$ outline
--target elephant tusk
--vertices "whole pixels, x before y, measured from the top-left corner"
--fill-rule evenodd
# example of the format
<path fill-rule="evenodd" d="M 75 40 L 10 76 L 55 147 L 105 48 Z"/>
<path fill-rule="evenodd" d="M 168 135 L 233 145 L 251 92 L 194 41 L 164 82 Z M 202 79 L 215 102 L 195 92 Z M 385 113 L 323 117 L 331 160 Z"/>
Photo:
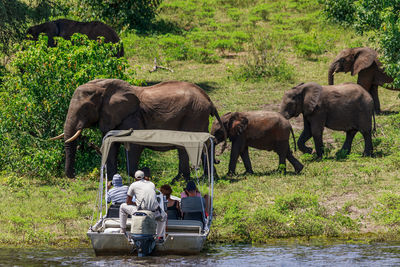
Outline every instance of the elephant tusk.
<path fill-rule="evenodd" d="M 64 137 L 64 133 L 61 134 L 55 137 L 50 138 L 51 141 L 52 139 L 52 141 L 60 139 Z"/>
<path fill-rule="evenodd" d="M 82 129 L 81 129 L 77 131 L 74 136 L 73 136 L 67 140 L 66 139 L 65 143 L 69 143 L 72 142 L 78 138 L 82 131 Z"/>

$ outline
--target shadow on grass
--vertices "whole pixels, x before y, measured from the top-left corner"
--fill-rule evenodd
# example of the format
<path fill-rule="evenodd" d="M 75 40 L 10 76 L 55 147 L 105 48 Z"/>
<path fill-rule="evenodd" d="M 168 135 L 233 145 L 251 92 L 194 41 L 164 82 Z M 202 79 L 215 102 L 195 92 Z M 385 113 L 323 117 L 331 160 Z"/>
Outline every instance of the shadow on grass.
<path fill-rule="evenodd" d="M 385 111 L 380 111 L 382 112 L 378 115 L 383 116 L 392 115 L 399 114 L 399 113 L 398 111 L 384 110 Z"/>
<path fill-rule="evenodd" d="M 277 170 L 271 170 L 264 172 L 255 172 L 252 174 L 245 172 L 241 174 L 230 175 L 226 174 L 217 178 L 216 177 L 216 181 L 223 180 L 228 181 L 232 183 L 241 181 L 242 180 L 248 176 L 259 176 L 257 177 L 266 176 L 279 175 L 280 173 L 280 171 L 276 169 Z M 287 171 L 286 174 L 281 174 L 283 176 L 297 176 L 301 174 L 300 172 L 299 174 L 294 171 Z"/>
<path fill-rule="evenodd" d="M 208 93 L 217 89 L 218 89 L 218 87 L 217 83 L 213 82 L 202 82 L 198 83 L 195 83 L 199 86 L 206 92 Z"/>

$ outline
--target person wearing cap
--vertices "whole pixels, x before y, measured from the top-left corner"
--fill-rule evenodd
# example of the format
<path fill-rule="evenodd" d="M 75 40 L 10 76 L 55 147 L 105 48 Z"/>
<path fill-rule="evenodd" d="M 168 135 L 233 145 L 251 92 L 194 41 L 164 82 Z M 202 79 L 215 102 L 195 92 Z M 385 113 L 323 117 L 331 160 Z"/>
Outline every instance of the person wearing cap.
<path fill-rule="evenodd" d="M 135 173 L 135 180 L 130 186 L 127 193 L 126 203 L 122 204 L 120 208 L 120 224 L 121 232 L 124 233 L 126 232 L 126 223 L 128 214 L 132 215 L 139 210 L 147 210 L 155 212 L 155 217 L 158 218 L 157 223 L 157 235 L 160 237 L 164 237 L 165 229 L 166 213 L 160 209 L 159 204 L 156 197 L 155 185 L 150 181 L 145 179 L 145 175 L 143 171 L 139 170 Z M 136 197 L 134 202 L 133 197 Z"/>
<path fill-rule="evenodd" d="M 122 178 L 119 174 L 115 174 L 113 177 L 112 182 L 108 184 L 108 188 L 109 190 L 107 193 L 107 203 L 113 202 L 111 203 L 113 204 L 121 204 L 126 202 L 128 187 L 128 186 L 122 184 Z M 113 188 L 110 189 L 110 188 L 112 184 Z"/>

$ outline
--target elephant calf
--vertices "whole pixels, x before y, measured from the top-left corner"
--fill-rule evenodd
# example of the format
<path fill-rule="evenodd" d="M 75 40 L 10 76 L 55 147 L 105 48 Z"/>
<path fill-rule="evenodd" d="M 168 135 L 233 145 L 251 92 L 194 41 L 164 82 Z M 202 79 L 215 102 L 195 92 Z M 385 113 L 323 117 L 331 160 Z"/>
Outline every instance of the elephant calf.
<path fill-rule="evenodd" d="M 281 114 L 287 119 L 298 116 L 302 112 L 304 123 L 304 129 L 298 140 L 298 146 L 301 151 L 305 153 L 311 153 L 313 150 L 305 145 L 306 141 L 313 137 L 317 156 L 321 159 L 323 152 L 323 143 L 322 138 L 324 126 L 334 130 L 346 131 L 346 139 L 342 148 L 348 154 L 350 153 L 352 141 L 357 131 L 361 132 L 365 141 L 365 146 L 364 155 L 370 156 L 373 150 L 371 137 L 372 119 L 374 106 L 373 100 L 368 92 L 363 89 L 360 85 L 352 83 L 346 83 L 338 85 L 326 86 L 322 86 L 316 83 L 311 82 L 309 83 L 301 83 L 284 94 L 280 109 Z"/>
<path fill-rule="evenodd" d="M 297 174 L 303 169 L 303 165 L 293 156 L 290 150 L 289 141 L 290 133 L 292 130 L 290 123 L 283 116 L 276 112 L 262 111 L 253 111 L 249 112 L 229 112 L 221 117 L 221 121 L 227 132 L 232 144 L 228 174 L 234 174 L 239 154 L 244 162 L 247 173 L 253 173 L 248 151 L 249 146 L 259 149 L 271 151 L 275 151 L 279 156 L 279 164 L 286 164 L 286 158 L 292 164 Z M 216 138 L 218 143 L 224 141 L 224 133 L 223 129 L 218 121 L 214 121 L 211 132 Z"/>

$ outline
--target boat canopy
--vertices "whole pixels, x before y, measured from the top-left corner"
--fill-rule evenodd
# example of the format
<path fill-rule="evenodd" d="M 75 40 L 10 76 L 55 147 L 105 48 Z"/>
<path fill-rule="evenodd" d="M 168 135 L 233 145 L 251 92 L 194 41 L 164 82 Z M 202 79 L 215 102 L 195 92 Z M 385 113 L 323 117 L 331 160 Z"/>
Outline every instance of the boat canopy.
<path fill-rule="evenodd" d="M 211 134 L 204 132 L 188 132 L 182 131 L 160 130 L 135 130 L 132 129 L 128 130 L 115 130 L 108 132 L 106 136 L 104 137 L 101 149 L 102 155 L 102 161 L 101 166 L 105 165 L 112 143 L 116 142 L 124 144 L 126 150 L 129 150 L 129 144 L 134 144 L 146 146 L 163 147 L 174 146 L 180 148 L 184 148 L 189 156 L 189 160 L 194 168 L 198 168 L 201 163 L 201 155 L 205 145 L 209 148 L 210 143 L 214 138 Z"/>

